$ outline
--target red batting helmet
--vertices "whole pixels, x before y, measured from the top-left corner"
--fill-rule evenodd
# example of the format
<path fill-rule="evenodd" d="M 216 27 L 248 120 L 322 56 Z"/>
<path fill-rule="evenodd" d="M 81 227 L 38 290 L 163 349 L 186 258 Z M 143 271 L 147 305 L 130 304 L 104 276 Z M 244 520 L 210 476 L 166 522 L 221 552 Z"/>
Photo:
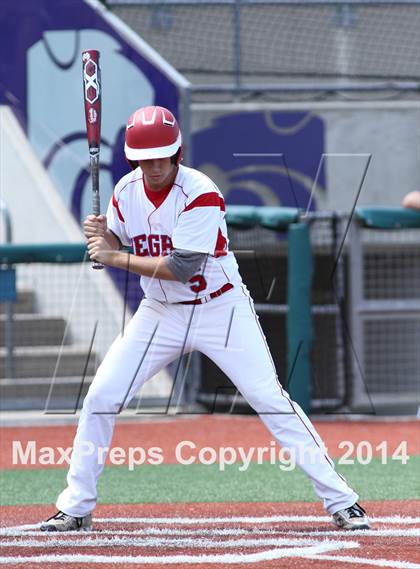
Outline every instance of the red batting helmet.
<path fill-rule="evenodd" d="M 158 106 L 147 106 L 139 109 L 132 114 L 127 123 L 125 139 L 125 154 L 127 159 L 135 161 L 169 157 L 173 156 L 181 146 L 182 142 L 181 133 L 177 122 L 174 116 L 168 109 Z"/>

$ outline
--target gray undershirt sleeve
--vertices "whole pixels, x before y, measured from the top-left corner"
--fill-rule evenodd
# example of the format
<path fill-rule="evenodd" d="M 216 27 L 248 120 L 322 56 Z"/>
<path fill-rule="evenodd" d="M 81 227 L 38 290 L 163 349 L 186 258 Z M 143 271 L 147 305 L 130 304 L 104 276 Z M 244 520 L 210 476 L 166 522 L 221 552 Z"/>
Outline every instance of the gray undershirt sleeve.
<path fill-rule="evenodd" d="M 174 249 L 166 259 L 167 264 L 172 273 L 177 277 L 180 282 L 187 283 L 192 276 L 196 274 L 201 265 L 205 262 L 208 254 L 180 249 Z"/>

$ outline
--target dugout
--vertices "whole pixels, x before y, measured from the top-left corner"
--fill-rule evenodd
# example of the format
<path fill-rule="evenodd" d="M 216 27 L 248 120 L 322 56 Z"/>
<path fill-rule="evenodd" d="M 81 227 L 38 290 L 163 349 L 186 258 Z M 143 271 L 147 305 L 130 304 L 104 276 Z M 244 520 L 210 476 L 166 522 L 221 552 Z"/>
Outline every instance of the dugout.
<path fill-rule="evenodd" d="M 311 275 L 310 304 L 311 323 L 307 322 L 310 345 L 308 377 L 311 411 L 321 413 L 344 413 L 357 412 L 370 415 L 396 413 L 415 413 L 420 402 L 419 391 L 420 363 L 418 347 L 420 339 L 420 212 L 398 208 L 357 208 L 352 219 L 345 215 L 314 213 L 304 217 L 309 230 L 313 270 Z M 237 256 L 241 273 L 254 298 L 262 327 L 266 336 L 281 383 L 293 392 L 290 380 L 291 361 L 296 355 L 290 342 L 290 330 L 287 323 L 291 293 L 296 281 L 290 278 L 291 254 L 287 233 L 293 225 L 274 231 L 260 225 L 246 228 L 234 222 L 230 229 L 231 245 Z M 196 399 L 210 411 L 252 412 L 223 373 L 207 357 L 200 358 L 201 383 Z M 299 400 L 299 392 L 293 396 Z"/>
<path fill-rule="evenodd" d="M 315 213 L 304 215 L 292 208 L 257 208 L 257 218 L 252 218 L 253 208 L 231 206 L 228 210 L 230 245 L 237 258 L 242 276 L 250 291 L 281 382 L 306 408 L 332 410 L 348 405 L 349 387 L 349 367 L 348 346 L 344 336 L 347 290 L 347 262 L 345 257 L 337 259 L 343 236 L 343 219 L 331 213 Z M 240 412 L 251 411 L 224 374 L 207 357 L 201 356 L 201 385 L 196 399 L 210 410 Z M 302 234 L 293 236 L 298 231 Z"/>

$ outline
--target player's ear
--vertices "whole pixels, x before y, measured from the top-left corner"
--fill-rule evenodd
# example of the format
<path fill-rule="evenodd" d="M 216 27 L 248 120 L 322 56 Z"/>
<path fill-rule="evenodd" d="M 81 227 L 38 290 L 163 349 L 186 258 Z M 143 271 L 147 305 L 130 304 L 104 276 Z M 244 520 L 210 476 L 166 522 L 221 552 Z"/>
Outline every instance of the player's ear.
<path fill-rule="evenodd" d="M 178 150 L 171 158 L 171 162 L 176 166 L 178 166 L 182 160 L 182 145 Z"/>
<path fill-rule="evenodd" d="M 178 151 L 177 167 L 180 164 L 183 159 L 183 151 L 182 146 L 181 146 Z"/>
<path fill-rule="evenodd" d="M 126 158 L 126 160 L 132 170 L 135 170 L 139 165 L 137 161 L 130 160 Z"/>

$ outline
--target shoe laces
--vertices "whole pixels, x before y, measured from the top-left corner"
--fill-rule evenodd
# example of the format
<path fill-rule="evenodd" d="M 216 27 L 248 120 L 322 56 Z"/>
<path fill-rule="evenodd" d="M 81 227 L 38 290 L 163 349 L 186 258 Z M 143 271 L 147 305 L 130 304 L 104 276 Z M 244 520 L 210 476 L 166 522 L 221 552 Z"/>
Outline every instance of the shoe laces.
<path fill-rule="evenodd" d="M 52 519 L 59 520 L 65 520 L 68 516 L 68 515 L 61 511 L 58 511 L 58 512 L 49 518 L 48 519 L 47 521 L 54 520 Z"/>
<path fill-rule="evenodd" d="M 360 505 L 356 504 L 354 504 L 354 505 L 346 509 L 347 514 L 348 512 L 349 518 L 355 518 L 364 517 L 365 511 Z"/>

